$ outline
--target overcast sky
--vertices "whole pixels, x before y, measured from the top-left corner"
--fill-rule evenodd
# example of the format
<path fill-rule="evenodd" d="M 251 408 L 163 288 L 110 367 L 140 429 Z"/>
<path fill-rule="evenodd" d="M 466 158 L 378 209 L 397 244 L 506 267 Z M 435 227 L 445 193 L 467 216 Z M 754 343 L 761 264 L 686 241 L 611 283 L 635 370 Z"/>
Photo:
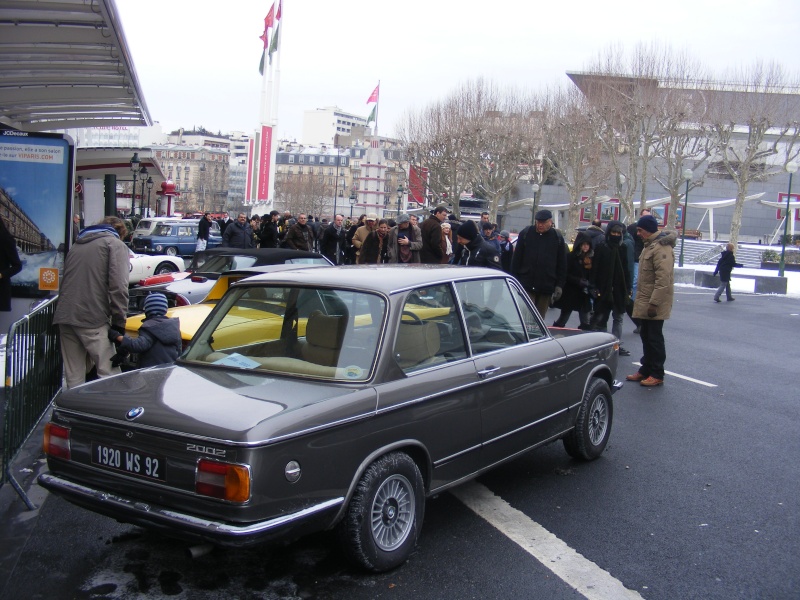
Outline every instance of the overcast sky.
<path fill-rule="evenodd" d="M 365 103 L 380 79 L 379 129 L 382 135 L 392 135 L 404 114 L 448 95 L 463 82 L 479 77 L 532 90 L 567 81 L 565 71 L 579 71 L 614 43 L 631 51 L 639 42 L 667 44 L 675 51 L 686 51 L 716 72 L 747 66 L 759 59 L 780 62 L 791 74 L 800 71 L 797 36 L 800 31 L 800 3 L 795 0 L 673 0 L 664 4 L 635 0 L 568 0 L 564 2 L 414 0 L 391 2 L 368 0 L 283 0 L 280 93 L 277 135 L 291 139 L 301 138 L 303 111 L 333 105 L 366 117 L 372 108 Z M 212 132 L 253 131 L 260 123 L 261 79 L 258 70 L 262 47 L 263 20 L 272 4 L 272 0 L 115 0 L 151 117 L 167 130 L 203 126 Z"/>

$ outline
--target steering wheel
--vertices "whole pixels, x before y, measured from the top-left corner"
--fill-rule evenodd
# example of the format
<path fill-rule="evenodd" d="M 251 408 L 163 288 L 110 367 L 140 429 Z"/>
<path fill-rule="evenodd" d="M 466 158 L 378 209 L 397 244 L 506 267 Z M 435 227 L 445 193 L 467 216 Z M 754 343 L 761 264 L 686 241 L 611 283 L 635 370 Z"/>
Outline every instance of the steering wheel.
<path fill-rule="evenodd" d="M 410 317 L 412 322 L 419 325 L 423 324 L 423 322 L 418 315 L 408 310 L 403 310 L 402 313 L 402 317 Z M 401 321 L 405 319 L 401 318 Z"/>

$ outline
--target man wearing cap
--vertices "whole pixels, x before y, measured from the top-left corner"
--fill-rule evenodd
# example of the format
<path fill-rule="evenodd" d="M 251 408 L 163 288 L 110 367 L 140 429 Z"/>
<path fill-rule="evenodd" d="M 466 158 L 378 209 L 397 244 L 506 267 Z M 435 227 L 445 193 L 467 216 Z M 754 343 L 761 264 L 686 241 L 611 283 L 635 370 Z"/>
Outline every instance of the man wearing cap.
<path fill-rule="evenodd" d="M 421 233 L 420 229 L 411 225 L 411 220 L 409 214 L 401 214 L 397 219 L 395 226 L 390 229 L 388 236 L 388 263 L 412 264 L 413 263 L 420 263 L 420 250 L 422 246 Z"/>
<path fill-rule="evenodd" d="M 110 330 L 109 337 L 118 347 L 118 356 L 128 352 L 139 354 L 139 367 L 144 368 L 174 362 L 182 351 L 182 341 L 178 318 L 170 318 L 166 316 L 168 304 L 165 294 L 155 292 L 149 294 L 146 298 L 143 306 L 145 317 L 138 332 L 138 337 L 134 338 L 120 335 L 116 331 Z"/>
<path fill-rule="evenodd" d="M 552 214 L 548 209 L 541 209 L 535 215 L 535 225 L 524 228 L 519 235 L 512 259 L 512 274 L 521 282 L 543 319 L 551 302 L 560 299 L 566 280 L 568 247 L 563 237 L 553 226 Z"/>
<path fill-rule="evenodd" d="M 664 322 L 670 315 L 674 292 L 674 247 L 678 238 L 674 232 L 659 232 L 657 220 L 651 214 L 640 218 L 637 223 L 637 233 L 643 241 L 644 245 L 639 261 L 639 275 L 633 311 L 633 317 L 640 320 L 640 334 L 643 350 L 639 372 L 626 376 L 627 381 L 639 382 L 644 387 L 655 387 L 663 384 L 666 353 L 663 326 Z"/>
<path fill-rule="evenodd" d="M 459 228 L 457 239 L 462 248 L 458 264 L 464 266 L 472 266 L 493 268 L 500 270 L 501 268 L 499 253 L 493 244 L 485 240 L 479 232 L 475 222 L 471 220 L 466 220 Z"/>
<path fill-rule="evenodd" d="M 500 247 L 500 260 L 502 269 L 507 273 L 511 274 L 511 265 L 514 249 L 513 245 L 510 238 L 510 232 L 507 230 L 501 230 L 498 236 L 498 240 Z"/>
<path fill-rule="evenodd" d="M 422 263 L 431 264 L 441 264 L 443 257 L 442 245 L 441 223 L 447 218 L 448 208 L 444 205 L 438 205 L 433 211 L 432 215 L 423 222 L 420 228 L 422 236 L 422 247 L 420 253 L 420 259 Z"/>
<path fill-rule="evenodd" d="M 376 230 L 378 217 L 376 213 L 367 213 L 365 220 L 365 224 L 358 228 L 352 238 L 352 245 L 355 250 L 355 258 L 356 264 L 360 264 L 361 251 L 365 240 L 370 233 Z"/>

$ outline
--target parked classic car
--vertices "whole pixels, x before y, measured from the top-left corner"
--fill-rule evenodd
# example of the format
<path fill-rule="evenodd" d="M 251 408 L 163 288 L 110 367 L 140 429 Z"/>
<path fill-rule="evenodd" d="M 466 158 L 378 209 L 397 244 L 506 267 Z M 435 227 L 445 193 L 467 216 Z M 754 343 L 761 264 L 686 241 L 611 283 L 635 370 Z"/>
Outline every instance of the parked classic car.
<path fill-rule="evenodd" d="M 183 219 L 179 221 L 170 221 L 157 224 L 154 229 L 152 234 L 134 238 L 131 243 L 135 252 L 146 254 L 164 254 L 172 256 L 188 256 L 194 253 L 196 245 L 198 230 L 198 220 Z M 212 248 L 220 245 L 222 241 L 218 223 L 212 222 L 207 247 Z"/>
<path fill-rule="evenodd" d="M 169 306 L 183 306 L 198 303 L 204 300 L 221 274 L 232 270 L 276 264 L 308 264 L 331 265 L 330 261 L 319 253 L 289 249 L 271 248 L 240 249 L 227 247 L 218 247 L 196 253 L 186 270 L 192 273 L 172 273 L 161 282 L 161 278 L 150 277 L 150 281 L 158 279 L 157 283 L 146 286 L 147 280 L 140 281 L 140 287 L 130 290 L 128 315 L 142 313 L 142 304 L 146 295 L 154 291 L 163 292 L 167 297 Z"/>
<path fill-rule="evenodd" d="M 178 257 L 160 255 L 152 256 L 137 254 L 129 250 L 130 271 L 129 280 L 129 284 L 133 285 L 142 279 L 154 275 L 161 275 L 169 273 L 175 273 L 184 270 L 185 266 L 183 259 Z"/>
<path fill-rule="evenodd" d="M 568 454 L 584 461 L 598 458 L 605 448 L 611 431 L 618 342 L 607 333 L 562 330 L 553 338 L 516 280 L 496 270 L 463 267 L 386 265 L 322 268 L 283 271 L 244 279 L 233 285 L 206 320 L 176 364 L 136 371 L 82 385 L 59 393 L 43 441 L 50 471 L 39 476 L 41 485 L 75 503 L 119 520 L 224 545 L 239 546 L 333 528 L 349 558 L 370 571 L 384 571 L 404 563 L 414 548 L 422 525 L 426 496 L 437 494 L 538 446 L 561 439 Z"/>

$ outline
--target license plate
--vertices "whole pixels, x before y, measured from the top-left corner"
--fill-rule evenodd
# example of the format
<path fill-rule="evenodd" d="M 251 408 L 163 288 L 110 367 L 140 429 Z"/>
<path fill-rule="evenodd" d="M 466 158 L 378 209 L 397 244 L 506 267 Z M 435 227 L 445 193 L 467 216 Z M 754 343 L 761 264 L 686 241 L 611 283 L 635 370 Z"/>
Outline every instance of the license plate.
<path fill-rule="evenodd" d="M 166 477 L 166 461 L 164 457 L 127 448 L 97 443 L 92 443 L 92 464 L 105 468 L 144 478 L 165 481 Z"/>

